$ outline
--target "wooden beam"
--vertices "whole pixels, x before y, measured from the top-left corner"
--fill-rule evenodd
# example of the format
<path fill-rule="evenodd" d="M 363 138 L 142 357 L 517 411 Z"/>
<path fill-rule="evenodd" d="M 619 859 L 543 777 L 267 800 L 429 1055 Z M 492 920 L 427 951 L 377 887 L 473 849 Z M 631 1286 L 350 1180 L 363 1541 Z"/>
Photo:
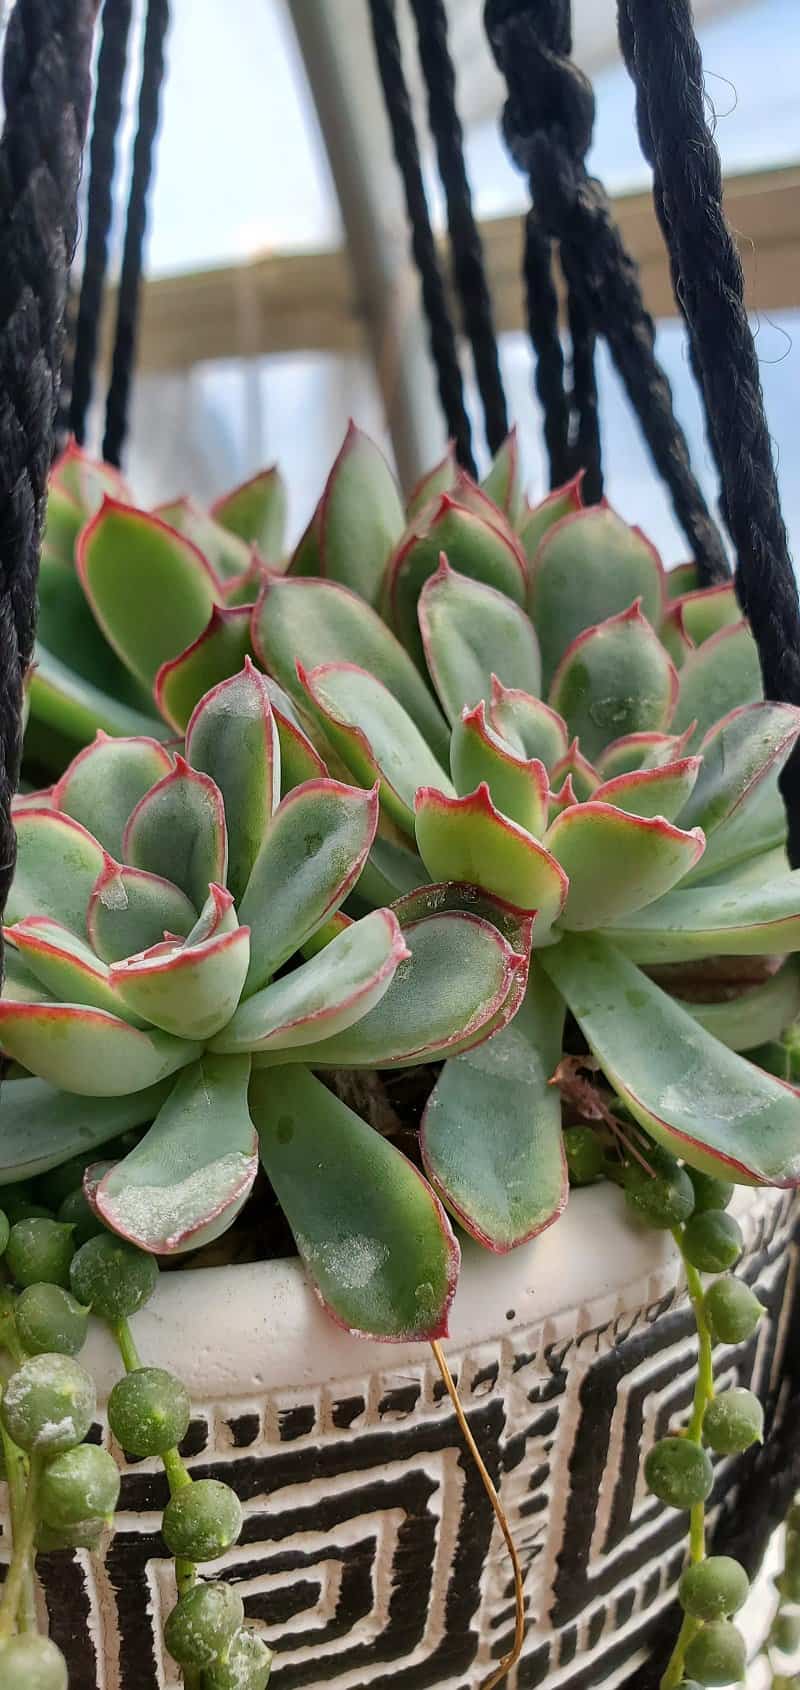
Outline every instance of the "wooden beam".
<path fill-rule="evenodd" d="M 369 342 L 345 251 L 329 251 L 266 255 L 243 264 L 151 280 L 144 286 L 137 366 L 144 371 L 175 371 L 208 360 L 308 351 L 339 353 L 368 352 Z M 800 167 L 790 167 L 728 178 L 725 199 L 728 215 L 737 237 L 746 277 L 748 302 L 751 310 L 776 311 L 800 307 Z M 616 198 L 614 210 L 627 247 L 638 262 L 646 304 L 655 318 L 676 315 L 668 268 L 649 192 Z M 525 328 L 520 272 L 521 222 L 518 215 L 484 221 L 482 230 L 499 331 Z M 113 289 L 105 313 L 104 357 L 107 362 L 115 304 Z M 408 311 L 417 309 L 416 294 L 409 293 Z"/>

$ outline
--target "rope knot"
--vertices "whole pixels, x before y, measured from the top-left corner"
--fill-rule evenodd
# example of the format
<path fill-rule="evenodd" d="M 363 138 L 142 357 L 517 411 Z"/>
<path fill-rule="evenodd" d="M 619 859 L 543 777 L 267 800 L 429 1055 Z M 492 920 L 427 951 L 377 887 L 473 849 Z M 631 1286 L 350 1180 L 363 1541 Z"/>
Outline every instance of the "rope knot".
<path fill-rule="evenodd" d="M 513 161 L 521 171 L 531 174 L 531 149 L 539 133 L 547 134 L 578 161 L 583 161 L 591 143 L 596 109 L 591 83 L 571 59 L 568 21 L 565 29 L 561 5 L 540 4 L 538 21 L 533 15 L 531 6 L 519 0 L 488 0 L 484 17 L 495 61 L 506 79 L 508 95 L 503 118 L 504 137 Z"/>

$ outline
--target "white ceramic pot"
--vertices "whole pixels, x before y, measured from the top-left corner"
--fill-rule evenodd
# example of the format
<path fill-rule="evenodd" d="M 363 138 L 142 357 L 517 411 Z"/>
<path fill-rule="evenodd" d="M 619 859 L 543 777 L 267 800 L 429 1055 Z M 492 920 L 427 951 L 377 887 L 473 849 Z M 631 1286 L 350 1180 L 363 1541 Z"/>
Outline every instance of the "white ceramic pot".
<path fill-rule="evenodd" d="M 218 1568 L 239 1584 L 249 1615 L 276 1651 L 273 1690 L 332 1684 L 342 1690 L 478 1689 L 509 1644 L 514 1621 L 509 1562 L 428 1347 L 367 1344 L 338 1330 L 320 1308 L 297 1261 L 168 1274 L 134 1326 L 144 1361 L 175 1369 L 191 1388 L 195 1412 L 186 1447 L 193 1472 L 227 1477 L 245 1504 L 243 1537 Z M 685 1517 L 664 1510 L 644 1491 L 641 1455 L 687 1405 L 693 1380 L 693 1329 L 671 1240 L 630 1223 L 618 1192 L 605 1186 L 576 1194 L 559 1224 L 509 1257 L 493 1257 L 467 1244 L 447 1352 L 475 1436 L 499 1488 L 523 1562 L 528 1620 L 524 1654 L 510 1686 L 573 1690 L 621 1684 L 642 1660 L 647 1631 L 668 1599 L 684 1550 Z M 46 1558 L 45 1579 L 53 1633 L 71 1658 L 71 1690 L 165 1690 L 179 1681 L 161 1642 L 162 1622 L 174 1599 L 172 1567 L 158 1535 L 166 1484 L 157 1462 L 125 1463 L 118 1527 L 104 1559 L 81 1553 Z M 740 1272 L 757 1285 L 769 1312 L 752 1342 L 720 1355 L 721 1377 L 748 1383 L 769 1399 L 780 1370 L 794 1204 L 790 1193 L 739 1191 L 735 1204 L 748 1240 Z M 85 1354 L 105 1396 L 120 1369 L 111 1345 L 96 1333 Z M 717 1494 L 731 1483 L 731 1462 L 721 1462 Z"/>

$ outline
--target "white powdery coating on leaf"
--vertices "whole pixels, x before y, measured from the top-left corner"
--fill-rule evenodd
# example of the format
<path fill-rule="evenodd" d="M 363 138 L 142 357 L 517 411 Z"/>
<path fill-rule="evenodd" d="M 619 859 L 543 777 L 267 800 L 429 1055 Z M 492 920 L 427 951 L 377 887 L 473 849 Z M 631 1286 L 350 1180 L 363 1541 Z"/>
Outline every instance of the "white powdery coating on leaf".
<path fill-rule="evenodd" d="M 100 901 L 106 909 L 127 909 L 129 901 L 128 896 L 123 880 L 118 876 L 104 884 L 101 888 L 99 894 Z"/>
<path fill-rule="evenodd" d="M 189 1232 L 209 1221 L 220 1209 L 238 1196 L 254 1168 L 251 1158 L 242 1153 L 231 1152 L 177 1181 L 162 1185 L 131 1184 L 122 1191 L 113 1193 L 101 1206 L 112 1222 L 133 1238 L 153 1247 L 170 1248 L 181 1242 Z"/>
<path fill-rule="evenodd" d="M 364 1288 L 376 1275 L 389 1257 L 389 1246 L 379 1241 L 356 1234 L 339 1241 L 318 1245 L 304 1244 L 305 1253 L 318 1265 L 319 1269 L 336 1281 L 341 1288 L 351 1290 Z"/>

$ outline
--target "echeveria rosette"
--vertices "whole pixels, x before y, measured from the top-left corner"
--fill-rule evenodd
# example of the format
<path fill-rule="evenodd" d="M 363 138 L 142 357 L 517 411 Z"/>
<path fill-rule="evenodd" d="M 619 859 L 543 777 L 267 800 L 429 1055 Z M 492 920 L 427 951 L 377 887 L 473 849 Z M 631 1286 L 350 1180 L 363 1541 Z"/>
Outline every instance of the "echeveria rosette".
<path fill-rule="evenodd" d="M 341 910 L 364 868 L 378 825 L 378 793 L 316 773 L 281 796 L 281 738 L 268 680 L 248 662 L 201 699 L 188 724 L 183 755 L 148 737 L 99 738 L 76 757 L 51 792 L 25 800 L 17 809 L 18 865 L 6 912 L 7 976 L 0 1008 L 0 1046 L 26 1073 L 5 1088 L 1 1181 L 45 1170 L 130 1128 L 148 1127 L 131 1152 L 103 1172 L 87 1174 L 86 1193 L 105 1224 L 157 1255 L 184 1251 L 217 1237 L 234 1219 L 253 1186 L 259 1149 L 309 1268 L 337 1320 L 380 1337 L 434 1336 L 444 1332 L 459 1254 L 440 1202 L 416 1168 L 312 1077 L 316 1044 L 325 1067 L 338 1044 L 349 1066 L 411 1065 L 469 1047 L 511 1017 L 520 1000 L 528 964 L 531 924 L 489 897 L 479 905 L 439 898 L 350 917 Z"/>
<path fill-rule="evenodd" d="M 53 773 L 100 729 L 114 735 L 164 734 L 161 705 L 153 693 L 150 656 L 166 661 L 182 652 L 215 615 L 222 628 L 238 629 L 234 608 L 255 601 L 265 569 L 282 568 L 287 495 L 277 469 L 266 470 L 217 500 L 208 512 L 184 497 L 149 512 L 138 511 L 119 471 L 94 461 L 71 443 L 52 467 L 39 582 L 39 611 L 36 656 L 29 683 L 30 717 L 26 744 L 29 761 Z M 240 666 L 248 645 L 229 640 L 229 674 Z M 142 651 L 141 624 L 155 636 Z M 94 538 L 85 554 L 84 535 L 89 526 Z M 158 619 L 151 616 L 153 603 L 161 605 Z M 125 592 L 133 580 L 137 586 L 130 599 Z M 193 702 L 207 689 L 200 681 Z M 119 634 L 123 623 L 131 639 Z"/>

